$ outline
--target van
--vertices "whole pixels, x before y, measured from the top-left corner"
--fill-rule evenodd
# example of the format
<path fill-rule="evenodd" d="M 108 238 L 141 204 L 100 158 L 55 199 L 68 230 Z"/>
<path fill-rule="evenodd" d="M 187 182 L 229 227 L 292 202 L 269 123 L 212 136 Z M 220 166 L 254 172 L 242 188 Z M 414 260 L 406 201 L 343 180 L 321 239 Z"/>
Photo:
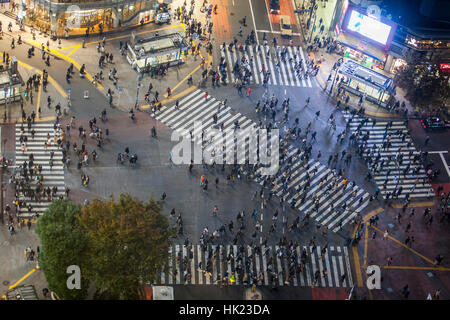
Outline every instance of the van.
<path fill-rule="evenodd" d="M 282 15 L 281 17 L 280 15 L 280 20 L 281 36 L 287 37 L 291 37 L 292 35 L 292 30 L 289 16 Z"/>

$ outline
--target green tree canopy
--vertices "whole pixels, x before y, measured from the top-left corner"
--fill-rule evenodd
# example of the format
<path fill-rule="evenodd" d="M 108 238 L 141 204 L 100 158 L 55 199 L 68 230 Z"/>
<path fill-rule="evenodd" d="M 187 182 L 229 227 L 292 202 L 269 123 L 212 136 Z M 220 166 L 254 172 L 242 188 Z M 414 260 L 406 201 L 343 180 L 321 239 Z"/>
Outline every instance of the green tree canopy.
<path fill-rule="evenodd" d="M 396 75 L 396 81 L 399 87 L 403 88 L 406 92 L 406 97 L 413 106 L 425 110 L 436 108 L 446 105 L 450 92 L 450 87 L 448 77 L 440 72 L 440 61 L 439 56 L 431 61 L 425 61 L 418 55 L 411 54 L 406 57 L 408 64 L 405 66 L 399 69 Z"/>
<path fill-rule="evenodd" d="M 82 207 L 78 221 L 87 234 L 89 241 L 86 251 L 87 255 L 87 277 L 93 281 L 98 287 L 107 290 L 114 296 L 121 299 L 137 299 L 139 286 L 143 283 L 154 281 L 158 272 L 163 268 L 168 258 L 168 251 L 170 240 L 174 233 L 169 227 L 168 219 L 162 213 L 162 203 L 151 200 L 147 202 L 142 202 L 128 194 L 122 194 L 116 203 L 112 197 L 109 201 L 94 200 L 89 205 Z"/>
<path fill-rule="evenodd" d="M 56 292 L 58 296 L 64 299 L 86 299 L 89 284 L 89 280 L 85 277 L 83 272 L 85 264 L 85 250 L 87 249 L 88 239 L 86 235 L 81 229 L 78 219 L 76 218 L 80 211 L 80 206 L 67 200 L 56 200 L 51 203 L 48 209 L 43 216 L 39 218 L 37 225 L 36 231 L 40 238 L 41 243 L 39 261 L 40 267 L 44 273 L 50 290 Z M 81 269 L 81 289 L 67 289 L 67 280 L 70 275 L 66 273 L 67 269 L 69 265 L 78 265 Z"/>

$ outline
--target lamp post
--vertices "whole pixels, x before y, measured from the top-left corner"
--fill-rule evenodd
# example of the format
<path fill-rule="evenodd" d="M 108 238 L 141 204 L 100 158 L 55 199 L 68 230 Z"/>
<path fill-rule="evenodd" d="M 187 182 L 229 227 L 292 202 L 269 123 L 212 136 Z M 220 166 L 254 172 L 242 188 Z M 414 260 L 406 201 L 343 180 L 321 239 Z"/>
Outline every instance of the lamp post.
<path fill-rule="evenodd" d="M 0 180 L 1 178 L 0 185 L 0 203 L 1 217 L 1 221 L 3 225 L 4 223 L 4 199 L 3 195 L 4 191 L 3 178 L 4 169 L 3 168 L 4 152 L 7 139 L 3 139 L 3 147 L 1 151 L 2 161 L 0 171 Z"/>
<path fill-rule="evenodd" d="M 142 76 L 140 73 L 137 78 L 137 88 L 136 99 L 134 108 L 137 109 L 138 103 L 138 101 L 139 89 L 141 85 Z"/>
<path fill-rule="evenodd" d="M 308 21 L 310 23 L 313 11 L 314 11 L 314 21 L 312 26 L 311 27 L 311 32 L 308 42 L 311 42 L 312 38 L 312 36 L 314 28 L 316 21 L 317 16 L 316 11 L 318 7 L 315 3 L 311 9 L 310 13 L 310 17 Z"/>
<path fill-rule="evenodd" d="M 332 84 L 330 88 L 329 94 L 331 94 L 334 86 L 337 75 L 342 62 L 343 62 L 343 58 L 339 58 L 336 64 L 336 68 L 335 73 L 332 83 Z"/>

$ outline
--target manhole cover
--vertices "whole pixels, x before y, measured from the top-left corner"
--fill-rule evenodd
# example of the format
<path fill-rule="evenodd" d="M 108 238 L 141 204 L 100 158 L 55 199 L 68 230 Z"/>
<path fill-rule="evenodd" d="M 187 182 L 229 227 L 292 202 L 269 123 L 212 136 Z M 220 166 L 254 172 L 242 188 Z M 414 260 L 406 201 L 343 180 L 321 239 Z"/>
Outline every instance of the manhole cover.
<path fill-rule="evenodd" d="M 10 282 L 6 280 L 2 282 L 4 283 L 3 284 L 4 286 L 8 286 L 10 283 Z"/>
<path fill-rule="evenodd" d="M 233 16 L 235 14 L 232 12 L 230 12 L 230 15 Z"/>
<path fill-rule="evenodd" d="M 429 272 L 428 271 L 427 276 L 431 278 L 432 277 L 435 275 L 431 272 Z"/>

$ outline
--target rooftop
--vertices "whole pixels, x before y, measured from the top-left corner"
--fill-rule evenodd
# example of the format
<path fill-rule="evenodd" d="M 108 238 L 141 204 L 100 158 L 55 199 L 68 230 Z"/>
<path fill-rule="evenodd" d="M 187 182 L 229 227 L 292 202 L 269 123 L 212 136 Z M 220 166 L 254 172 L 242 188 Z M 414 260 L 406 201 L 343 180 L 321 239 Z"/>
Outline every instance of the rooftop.
<path fill-rule="evenodd" d="M 368 84 L 376 88 L 387 90 L 393 84 L 393 79 L 387 76 L 370 69 L 355 62 L 351 60 L 346 60 L 340 68 L 339 72 L 343 74 L 352 78 L 355 78 Z"/>

